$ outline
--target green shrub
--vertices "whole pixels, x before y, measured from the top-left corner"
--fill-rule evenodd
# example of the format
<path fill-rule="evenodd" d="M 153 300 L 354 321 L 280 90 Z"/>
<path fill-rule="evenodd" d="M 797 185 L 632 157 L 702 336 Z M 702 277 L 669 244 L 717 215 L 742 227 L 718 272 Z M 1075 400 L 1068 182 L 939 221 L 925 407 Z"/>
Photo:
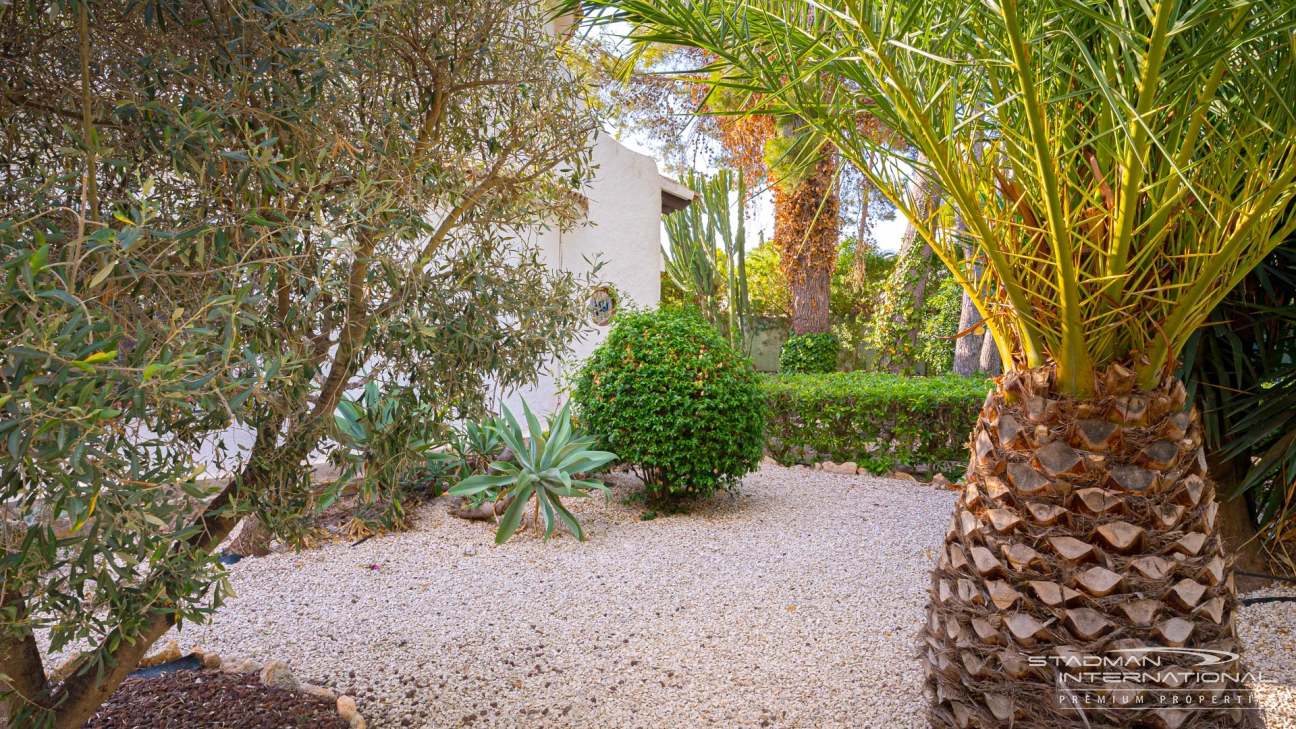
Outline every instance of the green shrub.
<path fill-rule="evenodd" d="M 780 352 L 780 372 L 788 374 L 811 373 L 818 374 L 835 372 L 838 360 L 839 340 L 832 332 L 792 336 L 786 340 Z"/>
<path fill-rule="evenodd" d="M 883 473 L 899 466 L 962 464 L 967 460 L 966 444 L 991 383 L 987 380 L 953 376 L 909 377 L 887 374 L 855 372 L 820 375 L 767 376 L 761 379 L 769 413 L 767 449 L 783 465 L 827 459 L 836 462 L 852 461 L 874 473 Z"/>
<path fill-rule="evenodd" d="M 692 495 L 709 495 L 734 485 L 741 476 L 755 470 L 763 452 L 765 413 L 757 376 L 749 359 L 732 349 L 694 309 L 682 308 L 619 314 L 606 341 L 593 353 L 577 377 L 573 394 L 583 428 L 600 436 L 604 448 L 618 453 L 623 461 L 633 466 L 645 481 L 649 497 L 655 500 Z"/>

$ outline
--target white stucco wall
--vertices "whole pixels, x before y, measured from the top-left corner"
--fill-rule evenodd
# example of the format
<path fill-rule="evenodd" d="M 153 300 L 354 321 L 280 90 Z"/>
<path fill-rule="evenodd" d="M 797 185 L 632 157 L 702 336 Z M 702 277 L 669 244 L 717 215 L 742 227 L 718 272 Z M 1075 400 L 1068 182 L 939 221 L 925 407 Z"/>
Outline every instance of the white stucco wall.
<path fill-rule="evenodd" d="M 598 276 L 619 294 L 618 307 L 631 303 L 638 308 L 655 308 L 660 301 L 662 180 L 654 158 L 631 151 L 607 134 L 601 134 L 594 145 L 593 162 L 597 167 L 592 181 L 583 192 L 589 200 L 587 222 L 567 232 L 551 231 L 541 235 L 538 241 L 546 261 L 551 266 L 582 273 L 590 269 L 588 261 L 601 260 L 603 264 Z M 565 401 L 564 386 L 565 376 L 576 369 L 606 337 L 609 327 L 598 327 L 575 343 L 573 355 L 558 363 L 534 385 L 504 395 L 501 402 L 520 417 L 523 399 L 537 415 L 555 412 Z"/>
<path fill-rule="evenodd" d="M 589 200 L 587 222 L 563 233 L 556 230 L 539 233 L 536 240 L 548 265 L 585 274 L 591 267 L 587 261 L 602 260 L 599 278 L 620 293 L 619 306 L 630 302 L 641 308 L 655 308 L 660 300 L 662 184 L 654 159 L 629 150 L 609 135 L 600 135 L 593 150 L 593 162 L 597 166 L 593 180 L 583 192 Z M 521 418 L 523 398 L 538 416 L 555 412 L 566 400 L 563 390 L 564 374 L 575 370 L 606 336 L 609 327 L 598 327 L 574 344 L 574 353 L 564 361 L 554 363 L 535 385 L 501 395 L 501 401 Z M 197 459 L 214 475 L 222 475 L 225 469 L 217 469 L 217 443 L 223 443 L 227 455 L 226 470 L 248 454 L 255 437 L 250 428 L 237 425 L 211 437 Z M 323 456 L 315 454 L 314 462 Z"/>

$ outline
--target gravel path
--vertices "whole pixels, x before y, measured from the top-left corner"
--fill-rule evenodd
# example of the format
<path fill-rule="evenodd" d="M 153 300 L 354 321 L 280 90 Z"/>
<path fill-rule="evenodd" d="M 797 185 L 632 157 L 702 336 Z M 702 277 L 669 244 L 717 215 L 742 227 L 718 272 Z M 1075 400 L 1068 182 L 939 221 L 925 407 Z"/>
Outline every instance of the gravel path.
<path fill-rule="evenodd" d="M 424 507 L 415 530 L 363 543 L 242 561 L 231 570 L 235 593 L 211 626 L 189 627 L 178 637 L 183 647 L 201 646 L 230 657 L 286 660 L 300 677 L 354 695 L 374 729 L 393 727 L 587 727 L 601 729 L 691 729 L 695 727 L 926 728 L 920 669 L 913 655 L 926 599 L 930 551 L 937 547 L 957 495 L 921 484 L 768 466 L 745 480 L 740 497 L 722 496 L 688 514 L 640 521 L 640 508 L 619 503 L 633 489 L 619 484 L 614 503 L 591 499 L 576 506 L 590 540 L 583 544 L 564 534 L 545 544 L 529 531 L 496 548 L 491 526 L 448 517 L 443 499 Z M 1277 682 L 1260 688 L 1271 729 L 1296 729 L 1296 603 L 1280 603 L 1244 609 L 1240 622 L 1252 669 Z"/>
<path fill-rule="evenodd" d="M 1253 684 L 1266 713 L 1266 722 L 1268 729 L 1296 729 L 1296 602 L 1277 602 L 1241 608 L 1238 618 L 1239 632 L 1246 648 L 1246 658 L 1249 670 L 1265 682 Z M 1285 589 L 1268 589 L 1247 593 L 1248 597 L 1296 596 L 1296 590 Z"/>
<path fill-rule="evenodd" d="M 910 483 L 767 466 L 744 481 L 741 497 L 721 496 L 690 514 L 640 521 L 640 507 L 594 499 L 581 504 L 579 517 L 590 538 L 582 545 L 566 534 L 545 544 L 528 532 L 496 548 L 491 525 L 449 518 L 442 500 L 425 507 L 416 530 L 363 543 L 243 561 L 231 570 L 235 593 L 211 626 L 186 628 L 179 639 L 184 648 L 199 645 L 228 657 L 286 660 L 301 678 L 358 695 L 360 710 L 374 727 L 596 727 L 600 729 L 722 727 L 924 727 L 920 669 L 914 657 L 930 565 L 927 551 L 938 546 L 956 494 Z M 619 485 L 618 499 L 631 491 Z"/>

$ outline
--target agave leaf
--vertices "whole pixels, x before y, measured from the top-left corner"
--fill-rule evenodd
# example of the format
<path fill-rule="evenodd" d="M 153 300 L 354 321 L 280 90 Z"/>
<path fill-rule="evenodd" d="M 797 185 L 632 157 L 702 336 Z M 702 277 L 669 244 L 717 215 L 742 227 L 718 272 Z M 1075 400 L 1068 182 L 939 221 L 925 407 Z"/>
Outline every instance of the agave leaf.
<path fill-rule="evenodd" d="M 603 451 L 584 451 L 572 455 L 556 467 L 568 473 L 577 473 L 595 469 L 615 460 L 619 457 L 614 453 Z"/>
<path fill-rule="evenodd" d="M 524 414 L 530 430 L 531 461 L 538 466 L 542 458 L 546 443 L 541 426 L 538 420 L 527 404 L 523 401 Z"/>
<path fill-rule="evenodd" d="M 520 465 L 529 468 L 534 462 L 524 441 L 522 429 L 509 409 L 505 406 L 503 410 L 506 421 L 506 426 L 499 429 L 501 436 L 512 451 Z"/>
<path fill-rule="evenodd" d="M 482 492 L 490 488 L 510 485 L 516 483 L 519 478 L 515 475 L 502 475 L 498 476 L 480 475 L 476 475 L 465 478 L 446 492 L 450 495 L 457 495 L 468 496 Z"/>
<path fill-rule="evenodd" d="M 503 544 L 516 532 L 533 490 L 528 484 L 517 488 L 513 494 L 514 499 L 500 519 L 495 540 L 497 544 Z"/>
<path fill-rule="evenodd" d="M 579 541 L 585 541 L 586 538 L 580 526 L 578 521 L 574 516 L 558 499 L 554 499 L 554 507 L 556 511 Z"/>
<path fill-rule="evenodd" d="M 553 503 L 557 501 L 546 489 L 542 488 L 536 491 L 537 498 L 540 505 L 544 523 L 545 524 L 544 537 L 546 541 L 551 535 L 555 522 L 555 517 Z"/>

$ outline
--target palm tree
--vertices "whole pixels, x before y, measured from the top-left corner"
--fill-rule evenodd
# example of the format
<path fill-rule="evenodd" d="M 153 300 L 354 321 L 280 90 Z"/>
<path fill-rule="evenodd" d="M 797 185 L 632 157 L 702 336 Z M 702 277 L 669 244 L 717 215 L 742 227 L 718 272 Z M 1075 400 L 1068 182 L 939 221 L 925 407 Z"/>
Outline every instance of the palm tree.
<path fill-rule="evenodd" d="M 839 199 L 836 191 L 837 175 L 836 156 L 830 145 L 822 145 L 809 161 L 800 163 L 804 168 L 775 180 L 773 202 L 775 221 L 773 244 L 779 251 L 781 268 L 788 281 L 791 295 L 792 333 L 798 335 L 830 332 L 830 282 L 838 257 Z"/>
<path fill-rule="evenodd" d="M 716 83 L 776 97 L 856 163 L 869 153 L 885 163 L 864 167 L 948 266 L 984 318 L 1005 366 L 970 438 L 971 461 L 933 581 L 922 652 L 929 668 L 932 724 L 941 727 L 1212 727 L 1256 723 L 1254 710 L 1196 711 L 1160 704 L 1160 697 L 1184 691 L 1237 692 L 1237 663 L 1221 677 L 1168 669 L 1195 664 L 1165 649 L 1239 651 L 1233 624 L 1235 590 L 1217 527 L 1218 502 L 1206 471 L 1200 418 L 1173 372 L 1181 349 L 1227 292 L 1295 228 L 1296 132 L 1293 105 L 1296 8 L 1289 2 L 1066 0 L 599 0 L 647 40 L 705 48 L 725 70 Z M 937 180 L 961 227 L 918 215 L 904 183 L 921 174 Z M 898 158 L 857 132 L 854 119 L 863 112 L 875 115 L 919 152 L 922 161 Z M 1138 680 L 1099 686 L 1066 664 L 1094 656 L 1143 671 Z M 1148 648 L 1159 649 L 1162 669 L 1147 669 Z"/>

